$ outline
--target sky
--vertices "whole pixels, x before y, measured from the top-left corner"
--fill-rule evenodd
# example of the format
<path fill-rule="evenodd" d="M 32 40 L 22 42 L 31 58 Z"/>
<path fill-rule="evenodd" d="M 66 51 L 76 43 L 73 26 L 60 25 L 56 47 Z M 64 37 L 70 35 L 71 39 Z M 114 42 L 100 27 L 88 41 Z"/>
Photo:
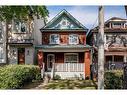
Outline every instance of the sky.
<path fill-rule="evenodd" d="M 74 17 L 86 27 L 89 29 L 91 29 L 97 26 L 98 24 L 98 6 L 87 6 L 89 5 L 85 6 L 73 6 L 75 5 L 71 6 L 62 6 L 64 5 L 58 6 L 59 5 L 55 6 L 47 6 L 47 8 L 49 11 L 49 16 L 48 21 L 49 21 L 55 16 L 62 10 L 65 9 Z M 104 19 L 105 21 L 113 17 L 127 18 L 126 17 L 124 6 L 117 6 L 113 5 L 115 6 L 104 6 Z"/>

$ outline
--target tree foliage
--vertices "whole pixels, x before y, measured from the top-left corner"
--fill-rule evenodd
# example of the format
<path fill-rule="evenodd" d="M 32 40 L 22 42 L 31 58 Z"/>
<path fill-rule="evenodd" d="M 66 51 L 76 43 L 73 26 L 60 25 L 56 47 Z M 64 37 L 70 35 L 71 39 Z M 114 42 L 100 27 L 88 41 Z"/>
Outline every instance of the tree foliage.
<path fill-rule="evenodd" d="M 49 13 L 46 7 L 47 6 L 1 6 L 0 9 L 0 20 L 4 21 L 2 20 L 9 20 L 7 21 L 14 19 L 15 18 L 21 20 L 22 19 L 26 19 L 27 20 L 29 18 L 33 18 L 33 16 L 37 16 L 38 18 L 42 17 L 46 18 L 47 17 Z"/>

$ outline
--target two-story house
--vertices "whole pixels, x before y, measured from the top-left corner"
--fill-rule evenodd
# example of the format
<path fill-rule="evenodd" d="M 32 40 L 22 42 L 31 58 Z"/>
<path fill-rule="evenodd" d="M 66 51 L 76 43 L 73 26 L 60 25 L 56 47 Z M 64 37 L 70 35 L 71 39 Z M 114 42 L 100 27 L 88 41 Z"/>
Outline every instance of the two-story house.
<path fill-rule="evenodd" d="M 105 67 L 107 63 L 111 64 L 115 66 L 115 64 L 117 68 L 118 66 L 119 68 L 120 63 L 124 63 L 127 62 L 127 19 L 117 18 L 119 17 L 114 17 L 110 19 L 105 22 L 104 27 L 104 40 L 105 54 L 104 52 L 105 58 Z M 90 35 L 92 35 L 91 38 L 92 38 L 92 42 L 88 44 L 93 44 L 93 46 L 97 51 L 98 41 L 97 43 L 98 33 L 98 27 L 94 27 L 96 28 L 92 29 Z M 119 65 L 117 65 L 118 63 Z"/>
<path fill-rule="evenodd" d="M 35 58 L 35 48 L 34 50 L 35 45 L 37 45 L 41 44 L 41 38 L 40 36 L 41 34 L 39 29 L 43 26 L 44 26 L 44 21 L 43 19 L 39 19 L 36 17 L 33 18 L 35 19 L 24 20 L 20 20 L 14 19 L 7 24 L 6 22 L 1 22 L 0 25 L 0 65 L 3 64 L 34 64 Z"/>
<path fill-rule="evenodd" d="M 43 27 L 40 30 L 42 34 L 42 41 L 41 45 L 36 45 L 35 49 L 42 57 L 42 61 L 45 65 L 45 72 L 49 73 L 49 75 L 54 68 L 54 71 L 55 75 L 59 75 L 62 77 L 60 78 L 74 77 L 78 76 L 76 77 L 90 78 L 90 73 L 91 55 L 91 50 L 92 48 L 88 45 L 86 43 L 86 34 L 88 30 L 88 29 L 77 20 L 69 13 L 65 10 L 63 10 L 59 13 L 50 21 Z"/>

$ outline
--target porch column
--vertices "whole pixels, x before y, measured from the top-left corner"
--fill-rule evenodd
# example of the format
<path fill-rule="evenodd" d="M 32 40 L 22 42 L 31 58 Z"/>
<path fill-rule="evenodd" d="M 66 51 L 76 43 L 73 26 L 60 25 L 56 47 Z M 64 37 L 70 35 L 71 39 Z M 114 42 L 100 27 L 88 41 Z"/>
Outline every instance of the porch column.
<path fill-rule="evenodd" d="M 86 51 L 85 50 L 84 57 L 85 70 L 85 78 L 89 78 L 90 80 L 90 65 L 91 61 L 90 50 Z"/>

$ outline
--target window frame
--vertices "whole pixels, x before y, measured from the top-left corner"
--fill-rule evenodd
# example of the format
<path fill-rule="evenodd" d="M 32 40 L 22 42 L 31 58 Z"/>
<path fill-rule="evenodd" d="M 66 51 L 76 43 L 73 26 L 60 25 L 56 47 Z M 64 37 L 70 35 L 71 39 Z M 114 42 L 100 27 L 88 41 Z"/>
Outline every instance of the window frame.
<path fill-rule="evenodd" d="M 71 45 L 76 45 L 79 44 L 79 35 L 78 34 L 69 34 L 69 44 L 71 44 Z M 75 36 L 77 38 L 77 41 L 75 43 L 72 43 L 72 41 L 70 41 L 70 40 L 72 40 L 72 38 L 70 37 Z M 73 39 L 74 39 L 74 38 Z"/>
<path fill-rule="evenodd" d="M 58 34 L 50 34 L 50 40 L 49 44 L 56 44 L 60 44 L 60 35 Z M 58 36 L 57 40 L 59 41 L 56 43 L 53 42 L 55 41 L 52 41 L 51 36 Z"/>

